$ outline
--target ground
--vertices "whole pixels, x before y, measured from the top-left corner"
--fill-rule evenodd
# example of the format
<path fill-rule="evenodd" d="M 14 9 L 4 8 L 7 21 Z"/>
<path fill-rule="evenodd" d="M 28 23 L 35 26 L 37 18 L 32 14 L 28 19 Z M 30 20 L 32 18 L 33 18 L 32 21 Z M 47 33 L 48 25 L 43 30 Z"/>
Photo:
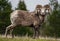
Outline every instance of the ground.
<path fill-rule="evenodd" d="M 60 41 L 60 39 L 51 38 L 43 37 L 38 38 L 34 39 L 30 37 L 25 36 L 21 37 L 10 38 L 12 37 L 10 36 L 9 35 L 7 39 L 4 35 L 2 37 L 0 34 L 0 41 Z"/>

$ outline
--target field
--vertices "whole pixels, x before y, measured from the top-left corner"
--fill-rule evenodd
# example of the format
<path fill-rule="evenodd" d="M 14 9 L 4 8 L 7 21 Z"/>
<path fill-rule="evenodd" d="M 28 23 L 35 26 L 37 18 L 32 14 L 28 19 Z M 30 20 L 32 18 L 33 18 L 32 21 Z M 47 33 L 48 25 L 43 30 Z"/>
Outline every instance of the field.
<path fill-rule="evenodd" d="M 60 41 L 60 40 L 56 39 L 51 39 L 53 38 L 49 39 L 45 38 L 43 39 L 41 38 L 37 39 L 39 38 L 34 39 L 30 37 L 21 37 L 9 38 L 4 37 L 0 36 L 0 41 Z"/>
<path fill-rule="evenodd" d="M 0 38 L 0 41 L 53 41 L 55 40 L 51 40 L 39 39 L 35 39 L 27 38 L 29 39 L 23 38 L 12 38 L 14 39 L 10 38 Z"/>

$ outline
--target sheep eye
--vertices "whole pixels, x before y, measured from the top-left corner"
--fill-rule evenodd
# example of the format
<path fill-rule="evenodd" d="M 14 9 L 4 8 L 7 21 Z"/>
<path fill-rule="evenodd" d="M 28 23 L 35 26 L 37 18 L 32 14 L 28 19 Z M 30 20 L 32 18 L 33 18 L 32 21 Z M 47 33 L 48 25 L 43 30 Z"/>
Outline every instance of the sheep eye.
<path fill-rule="evenodd" d="M 48 10 L 45 11 L 48 12 Z"/>

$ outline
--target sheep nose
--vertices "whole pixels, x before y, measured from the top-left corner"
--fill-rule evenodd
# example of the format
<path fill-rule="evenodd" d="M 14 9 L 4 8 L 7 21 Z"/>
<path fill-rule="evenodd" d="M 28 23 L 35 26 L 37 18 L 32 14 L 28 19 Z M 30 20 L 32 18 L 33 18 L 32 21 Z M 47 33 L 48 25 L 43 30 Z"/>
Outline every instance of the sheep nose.
<path fill-rule="evenodd" d="M 44 11 L 43 13 L 42 11 L 41 15 L 45 15 Z"/>
<path fill-rule="evenodd" d="M 44 10 L 40 11 L 43 13 L 44 13 Z"/>

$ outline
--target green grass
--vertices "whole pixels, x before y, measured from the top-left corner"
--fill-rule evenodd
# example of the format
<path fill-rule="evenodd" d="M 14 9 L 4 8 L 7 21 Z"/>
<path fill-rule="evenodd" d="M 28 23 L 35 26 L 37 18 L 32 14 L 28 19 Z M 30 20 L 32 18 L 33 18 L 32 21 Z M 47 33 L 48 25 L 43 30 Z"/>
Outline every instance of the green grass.
<path fill-rule="evenodd" d="M 56 40 L 52 40 L 40 39 L 35 39 L 27 38 L 29 39 L 23 38 L 0 38 L 0 41 L 58 41 Z"/>
<path fill-rule="evenodd" d="M 58 41 L 56 40 L 52 40 L 40 39 L 37 38 L 35 39 L 25 37 L 21 37 L 13 38 L 8 38 L 0 37 L 0 41 Z"/>

